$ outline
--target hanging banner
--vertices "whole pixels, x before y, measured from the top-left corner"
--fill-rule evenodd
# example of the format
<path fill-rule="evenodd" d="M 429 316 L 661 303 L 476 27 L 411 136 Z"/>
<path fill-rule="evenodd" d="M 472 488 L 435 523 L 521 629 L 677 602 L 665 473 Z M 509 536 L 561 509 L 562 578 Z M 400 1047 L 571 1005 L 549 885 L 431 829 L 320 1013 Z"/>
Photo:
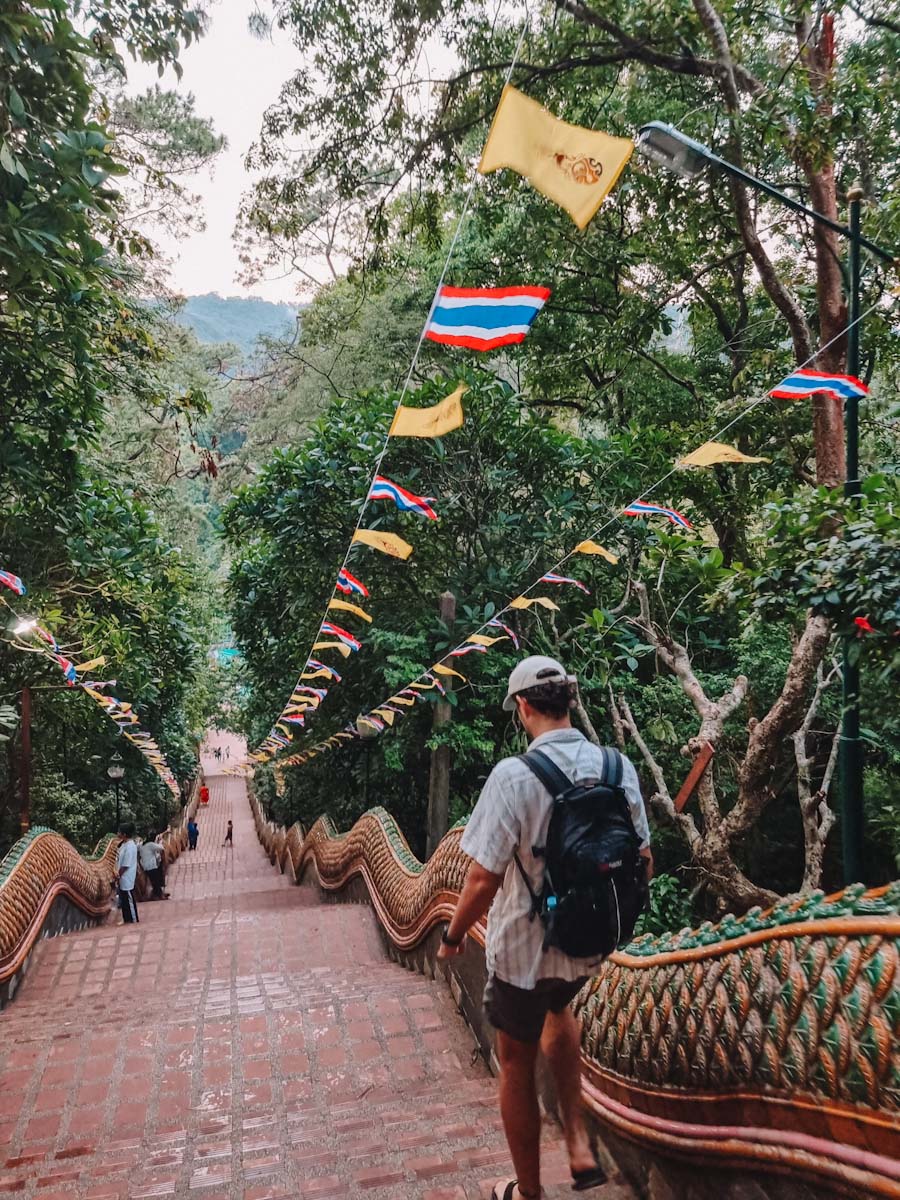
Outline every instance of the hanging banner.
<path fill-rule="evenodd" d="M 581 230 L 587 226 L 618 179 L 634 149 L 632 139 L 617 137 L 564 122 L 508 83 L 501 96 L 478 169 L 482 175 L 508 167 L 523 176 L 542 194 L 565 210 Z"/>
<path fill-rule="evenodd" d="M 372 622 L 373 618 L 357 605 L 337 598 L 333 598 L 329 601 L 328 608 L 338 610 L 347 611 L 360 618 L 368 623 Z"/>
<path fill-rule="evenodd" d="M 704 467 L 720 464 L 729 464 L 771 462 L 769 458 L 746 455 L 733 446 L 719 442 L 711 441 L 704 444 L 688 455 L 678 461 L 677 466 L 682 467 Z"/>
<path fill-rule="evenodd" d="M 404 560 L 408 559 L 413 552 L 413 547 L 396 534 L 379 530 L 367 529 L 359 529 L 354 533 L 353 541 L 367 545 L 387 555 Z"/>
<path fill-rule="evenodd" d="M 401 405 L 397 407 L 388 436 L 399 437 L 438 438 L 462 426 L 464 420 L 461 398 L 469 388 L 462 383 L 455 391 L 437 404 L 428 408 L 414 408 Z"/>
<path fill-rule="evenodd" d="M 558 606 L 548 598 L 544 597 L 531 597 L 520 596 L 510 602 L 509 607 L 515 609 L 521 609 L 526 610 L 533 605 L 537 605 L 554 612 L 560 611 Z"/>
<path fill-rule="evenodd" d="M 595 555 L 603 558 L 614 565 L 618 563 L 619 559 L 616 555 L 607 550 L 596 542 L 589 539 L 581 542 L 576 548 L 576 552 L 587 555 Z"/>

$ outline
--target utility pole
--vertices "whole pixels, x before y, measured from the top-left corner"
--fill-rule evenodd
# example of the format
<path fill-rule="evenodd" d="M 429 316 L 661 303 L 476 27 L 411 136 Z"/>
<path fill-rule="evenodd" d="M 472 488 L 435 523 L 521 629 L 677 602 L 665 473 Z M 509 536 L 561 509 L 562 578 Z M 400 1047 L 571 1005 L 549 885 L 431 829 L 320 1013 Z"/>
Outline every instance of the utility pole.
<path fill-rule="evenodd" d="M 30 794 L 32 747 L 31 742 L 31 717 L 32 713 L 31 688 L 24 686 L 21 693 L 20 770 L 20 797 L 21 801 L 20 818 L 20 825 L 22 836 L 30 830 Z"/>
<path fill-rule="evenodd" d="M 432 751 L 430 770 L 427 827 L 427 839 L 426 856 L 430 858 L 447 831 L 449 822 L 449 800 L 451 757 L 450 746 L 441 745 Z M 440 596 L 439 611 L 441 619 L 448 627 L 452 627 L 456 614 L 456 599 L 453 593 L 447 591 Z M 452 721 L 452 707 L 446 699 L 439 699 L 434 708 L 433 728 L 436 732 Z M 452 677 L 446 676 L 446 688 L 452 691 Z"/>
<path fill-rule="evenodd" d="M 864 817 L 863 788 L 863 745 L 860 736 L 860 669 L 853 636 L 848 634 L 843 640 L 842 731 L 840 748 L 843 875 L 845 884 L 865 881 L 863 854 Z M 848 191 L 850 240 L 849 255 L 849 278 L 850 306 L 847 342 L 847 373 L 858 378 L 860 367 L 860 290 L 861 203 L 864 193 L 863 188 L 857 183 Z M 846 448 L 846 471 L 845 496 L 852 500 L 862 495 L 859 461 L 859 398 L 853 397 L 845 400 Z"/>

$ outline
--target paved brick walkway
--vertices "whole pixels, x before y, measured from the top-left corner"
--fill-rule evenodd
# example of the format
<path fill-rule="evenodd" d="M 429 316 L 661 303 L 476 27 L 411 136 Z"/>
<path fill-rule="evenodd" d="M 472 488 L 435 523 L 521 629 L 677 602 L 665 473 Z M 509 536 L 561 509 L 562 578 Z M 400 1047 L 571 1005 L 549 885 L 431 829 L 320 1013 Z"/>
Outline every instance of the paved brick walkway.
<path fill-rule="evenodd" d="M 320 1200 L 359 1195 L 400 1200 L 481 1200 L 509 1164 L 496 1110 L 495 1084 L 473 1051 L 473 1041 L 444 988 L 387 961 L 369 908 L 321 904 L 313 890 L 294 887 L 270 866 L 257 842 L 242 780 L 221 776 L 210 779 L 211 806 L 201 814 L 199 850 L 185 854 L 170 872 L 171 901 L 141 905 L 139 927 L 110 926 L 46 942 L 16 1002 L 0 1016 L 0 1191 L 47 1200 L 136 1200 L 173 1195 L 241 1200 L 298 1197 Z M 548 1128 L 548 1197 L 570 1195 L 555 1132 Z M 229 815 L 236 826 L 234 851 L 220 846 Z M 611 1186 L 592 1193 L 610 1200 L 623 1194 Z"/>

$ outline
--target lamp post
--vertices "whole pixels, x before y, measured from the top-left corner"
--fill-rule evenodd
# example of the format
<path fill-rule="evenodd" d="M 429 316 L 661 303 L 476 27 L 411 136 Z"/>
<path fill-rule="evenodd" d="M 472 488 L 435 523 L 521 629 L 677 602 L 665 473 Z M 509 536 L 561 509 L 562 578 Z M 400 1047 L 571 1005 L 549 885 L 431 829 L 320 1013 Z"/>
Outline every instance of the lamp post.
<path fill-rule="evenodd" d="M 356 722 L 357 731 L 362 739 L 365 750 L 364 785 L 364 807 L 368 809 L 370 764 L 371 750 L 379 731 L 361 715 Z"/>
<path fill-rule="evenodd" d="M 848 281 L 850 323 L 847 336 L 847 371 L 857 377 L 860 367 L 860 251 L 863 246 L 880 259 L 893 264 L 898 256 L 863 236 L 860 228 L 862 188 L 855 185 L 848 193 L 850 225 L 846 226 L 803 204 L 770 184 L 717 155 L 708 148 L 670 125 L 660 122 L 651 122 L 640 129 L 636 146 L 643 155 L 688 179 L 695 179 L 707 169 L 718 170 L 835 232 L 850 242 Z M 841 792 L 843 871 L 845 884 L 862 880 L 864 875 L 862 848 L 864 820 L 863 815 L 863 758 L 860 734 L 860 686 L 858 661 L 851 661 L 850 638 L 845 636 L 843 650 L 841 761 Z M 845 496 L 854 497 L 861 495 L 858 454 L 859 436 L 858 398 L 845 400 Z"/>
<path fill-rule="evenodd" d="M 121 824 L 120 793 L 120 785 L 125 773 L 124 763 L 120 756 L 117 752 L 113 757 L 107 769 L 107 773 L 109 777 L 113 782 L 115 786 L 116 804 L 116 831 L 120 830 Z"/>

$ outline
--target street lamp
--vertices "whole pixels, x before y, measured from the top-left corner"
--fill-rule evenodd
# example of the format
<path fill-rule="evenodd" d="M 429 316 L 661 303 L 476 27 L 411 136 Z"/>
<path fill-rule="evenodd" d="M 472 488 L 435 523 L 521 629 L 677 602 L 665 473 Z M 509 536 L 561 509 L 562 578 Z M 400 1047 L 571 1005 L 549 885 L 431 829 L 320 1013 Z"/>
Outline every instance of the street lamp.
<path fill-rule="evenodd" d="M 863 236 L 860 229 L 862 188 L 854 185 L 848 193 L 850 224 L 845 226 L 792 198 L 770 184 L 717 155 L 708 148 L 670 125 L 654 121 L 639 129 L 636 147 L 644 156 L 688 179 L 695 179 L 706 169 L 718 170 L 839 234 L 850 241 L 849 268 L 849 325 L 847 333 L 847 372 L 858 377 L 860 368 L 860 250 L 863 246 L 884 261 L 894 264 L 898 256 Z M 845 884 L 862 880 L 864 875 L 862 848 L 864 821 L 863 798 L 863 750 L 860 734 L 859 692 L 860 686 L 858 661 L 851 661 L 849 636 L 844 638 L 842 690 L 841 786 L 843 870 Z M 846 453 L 845 458 L 845 495 L 851 498 L 861 495 L 858 454 L 859 434 L 859 398 L 845 400 Z"/>
<path fill-rule="evenodd" d="M 371 748 L 379 734 L 379 730 L 367 720 L 363 714 L 356 721 L 357 731 L 362 739 L 365 751 L 364 796 L 363 795 L 364 808 L 368 808 L 369 783 Z"/>
<path fill-rule="evenodd" d="M 125 769 L 123 761 L 120 755 L 117 752 L 112 758 L 107 770 L 108 775 L 115 785 L 116 803 L 116 831 L 118 832 L 121 826 L 120 793 L 120 785 L 125 773 Z"/>

